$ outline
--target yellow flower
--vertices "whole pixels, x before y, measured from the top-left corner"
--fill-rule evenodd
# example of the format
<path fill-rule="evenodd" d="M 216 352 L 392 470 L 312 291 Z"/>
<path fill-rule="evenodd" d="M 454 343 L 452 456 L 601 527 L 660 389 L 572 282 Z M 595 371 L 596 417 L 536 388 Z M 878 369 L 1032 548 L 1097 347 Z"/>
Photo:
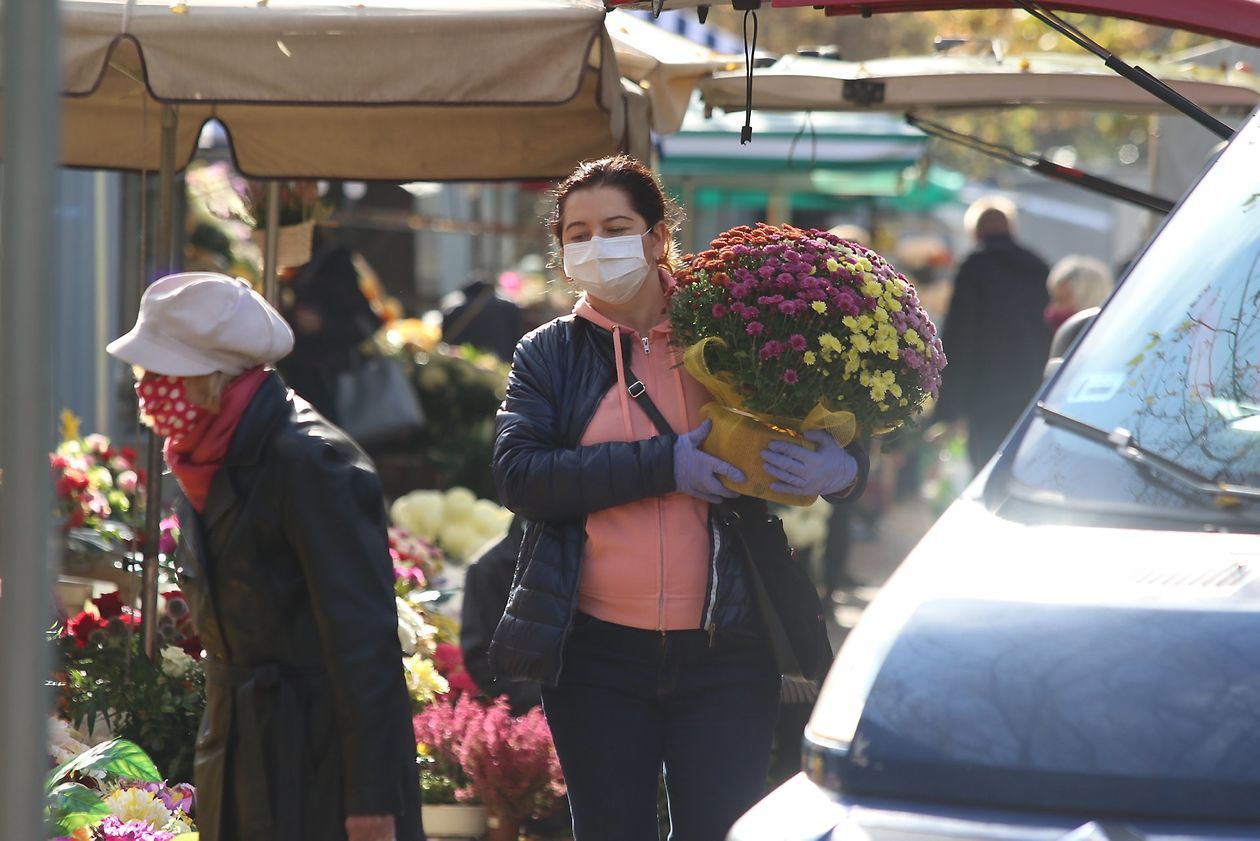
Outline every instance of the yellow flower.
<path fill-rule="evenodd" d="M 827 305 L 822 301 L 813 301 L 810 306 L 817 314 L 825 314 L 827 311 Z"/>
<path fill-rule="evenodd" d="M 869 259 L 861 257 L 856 260 L 856 265 L 861 271 L 869 273 L 873 270 L 873 266 Z"/>
<path fill-rule="evenodd" d="M 871 344 L 867 337 L 861 333 L 854 333 L 851 340 L 852 345 L 857 351 L 866 352 L 871 349 Z"/>
<path fill-rule="evenodd" d="M 68 409 L 64 409 L 60 415 L 62 441 L 72 441 L 80 438 L 80 429 L 81 421 L 73 412 Z"/>
<path fill-rule="evenodd" d="M 824 333 L 819 338 L 819 344 L 824 351 L 842 352 L 843 348 L 841 343 L 835 336 L 830 333 Z"/>
<path fill-rule="evenodd" d="M 837 272 L 840 267 L 839 262 L 833 258 L 828 258 L 826 265 L 829 272 L 833 273 Z"/>
<path fill-rule="evenodd" d="M 810 366 L 815 365 L 817 357 L 813 351 L 808 351 L 803 354 L 803 361 L 805 365 Z"/>
<path fill-rule="evenodd" d="M 104 806 L 123 823 L 135 820 L 141 821 L 154 828 L 161 828 L 171 819 L 171 813 L 154 794 L 139 788 L 117 790 L 104 798 Z"/>
<path fill-rule="evenodd" d="M 893 312 L 900 312 L 903 308 L 899 300 L 892 296 L 885 295 L 884 299 L 884 306 Z"/>
<path fill-rule="evenodd" d="M 415 655 L 403 660 L 408 691 L 412 698 L 422 703 L 426 703 L 432 701 L 435 695 L 448 693 L 450 689 L 448 682 L 436 669 L 432 661 L 419 655 Z"/>
<path fill-rule="evenodd" d="M 875 321 L 879 323 L 888 323 L 890 320 L 890 316 L 887 310 L 883 307 L 877 307 L 873 313 Z"/>
<path fill-rule="evenodd" d="M 872 277 L 868 277 L 863 283 L 860 288 L 861 292 L 867 297 L 878 298 L 882 291 L 881 285 Z"/>
<path fill-rule="evenodd" d="M 908 329 L 903 336 L 906 344 L 911 347 L 920 351 L 925 349 L 925 344 L 915 329 Z"/>

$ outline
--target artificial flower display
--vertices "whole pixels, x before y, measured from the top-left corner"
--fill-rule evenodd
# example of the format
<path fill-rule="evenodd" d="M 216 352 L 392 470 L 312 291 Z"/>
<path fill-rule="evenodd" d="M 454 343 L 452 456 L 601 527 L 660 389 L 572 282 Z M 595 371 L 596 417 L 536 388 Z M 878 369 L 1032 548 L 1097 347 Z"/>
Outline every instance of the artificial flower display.
<path fill-rule="evenodd" d="M 465 562 L 487 543 L 503 537 L 511 521 L 511 513 L 490 500 L 478 499 L 471 490 L 463 487 L 455 487 L 445 491 L 420 490 L 409 493 L 397 499 L 389 509 L 392 522 L 413 535 L 432 541 L 438 545 L 450 559 Z"/>
<path fill-rule="evenodd" d="M 801 433 L 825 428 L 842 446 L 858 435 L 880 435 L 901 426 L 938 392 L 945 357 L 934 326 L 921 306 L 913 286 L 876 252 L 826 232 L 760 224 L 734 228 L 718 236 L 707 251 L 685 257 L 668 307 L 676 341 L 685 349 L 684 365 L 716 398 L 702 410 L 714 425 L 703 449 L 741 468 L 747 479 L 742 485 L 722 480 L 735 490 L 786 504 L 809 505 L 813 499 L 770 492 L 771 478 L 762 471 L 759 454 L 771 437 L 785 437 L 802 446 L 811 446 Z"/>

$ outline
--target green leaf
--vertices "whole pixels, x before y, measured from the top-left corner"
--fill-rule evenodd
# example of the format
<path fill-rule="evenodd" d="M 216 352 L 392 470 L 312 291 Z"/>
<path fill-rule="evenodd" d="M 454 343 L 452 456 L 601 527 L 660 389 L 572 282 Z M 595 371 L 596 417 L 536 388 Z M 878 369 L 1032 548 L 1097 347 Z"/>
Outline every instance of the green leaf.
<path fill-rule="evenodd" d="M 46 790 L 50 792 L 57 783 L 72 773 L 89 775 L 102 773 L 110 777 L 147 782 L 161 782 L 161 777 L 151 758 L 135 743 L 122 739 L 114 739 L 96 746 L 69 760 L 51 772 L 46 781 Z"/>
<path fill-rule="evenodd" d="M 62 783 L 54 788 L 48 793 L 46 807 L 48 818 L 62 834 L 68 834 L 83 826 L 98 822 L 110 813 L 98 793 L 78 783 Z"/>

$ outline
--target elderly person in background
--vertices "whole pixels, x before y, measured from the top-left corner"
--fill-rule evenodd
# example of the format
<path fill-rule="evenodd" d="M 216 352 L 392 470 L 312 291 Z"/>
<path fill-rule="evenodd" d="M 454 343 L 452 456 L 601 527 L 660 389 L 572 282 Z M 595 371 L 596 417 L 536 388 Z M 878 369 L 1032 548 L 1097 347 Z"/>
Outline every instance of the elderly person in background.
<path fill-rule="evenodd" d="M 1095 258 L 1079 255 L 1069 255 L 1059 260 L 1051 269 L 1046 283 L 1050 302 L 1044 313 L 1045 321 L 1053 334 L 1069 317 L 1082 310 L 1100 306 L 1106 301 L 1114 287 L 1114 278 L 1105 263 Z"/>
<path fill-rule="evenodd" d="M 418 841 L 423 838 L 409 701 L 403 673 L 383 501 L 374 468 L 353 442 L 292 393 L 271 366 L 292 349 L 293 333 L 277 312 L 244 282 L 217 273 L 195 272 L 162 277 L 145 292 L 135 328 L 108 346 L 109 353 L 135 367 L 141 417 L 165 441 L 164 456 L 185 496 L 177 504 L 182 529 L 178 557 L 180 577 L 206 648 L 207 706 L 195 749 L 201 841 L 296 839 L 327 841 Z"/>
<path fill-rule="evenodd" d="M 959 423 L 966 427 L 969 459 L 977 471 L 989 461 L 1038 388 L 1049 348 L 1050 333 L 1043 315 L 1050 300 L 1046 288 L 1048 269 L 1044 261 L 1014 240 L 1016 213 L 1014 204 L 999 195 L 979 199 L 968 208 L 964 222 L 977 244 L 958 269 L 942 335 L 943 348 L 949 359 L 935 412 L 935 420 Z"/>

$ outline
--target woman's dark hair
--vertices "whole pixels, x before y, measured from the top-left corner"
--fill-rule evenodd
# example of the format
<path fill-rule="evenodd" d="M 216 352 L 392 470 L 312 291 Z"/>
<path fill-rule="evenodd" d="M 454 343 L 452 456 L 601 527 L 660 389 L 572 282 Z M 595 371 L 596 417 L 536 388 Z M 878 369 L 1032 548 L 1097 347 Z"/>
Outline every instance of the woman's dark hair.
<path fill-rule="evenodd" d="M 576 191 L 598 187 L 611 187 L 621 190 L 628 198 L 632 207 L 647 223 L 649 230 L 663 220 L 672 235 L 678 228 L 683 214 L 676 202 L 666 194 L 655 174 L 637 159 L 621 154 L 613 156 L 582 162 L 571 174 L 557 185 L 553 192 L 554 203 L 548 222 L 556 249 L 560 248 L 564 205 L 568 197 Z M 672 237 L 666 248 L 663 262 L 667 268 L 673 268 L 676 258 Z M 552 255 L 556 265 L 561 265 L 558 255 Z"/>

